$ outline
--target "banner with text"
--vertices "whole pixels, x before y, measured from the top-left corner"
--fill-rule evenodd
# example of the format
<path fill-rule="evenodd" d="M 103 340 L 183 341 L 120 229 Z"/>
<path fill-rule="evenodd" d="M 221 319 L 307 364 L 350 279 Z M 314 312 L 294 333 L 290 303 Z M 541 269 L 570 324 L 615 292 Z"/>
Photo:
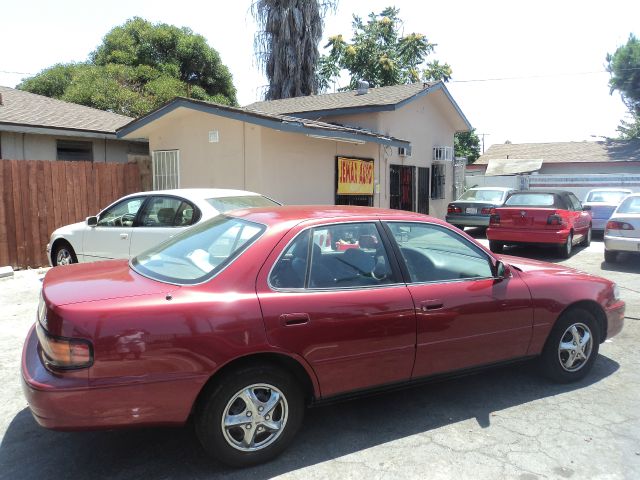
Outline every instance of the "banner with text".
<path fill-rule="evenodd" d="M 338 180 L 337 195 L 373 195 L 374 191 L 374 164 L 373 160 L 361 160 L 342 157 L 338 157 Z"/>

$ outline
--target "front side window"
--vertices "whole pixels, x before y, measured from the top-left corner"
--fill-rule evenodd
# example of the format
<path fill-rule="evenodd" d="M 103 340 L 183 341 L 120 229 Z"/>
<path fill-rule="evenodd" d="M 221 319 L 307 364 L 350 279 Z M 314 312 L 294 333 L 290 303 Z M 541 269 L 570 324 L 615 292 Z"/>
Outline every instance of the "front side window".
<path fill-rule="evenodd" d="M 235 259 L 264 232 L 265 226 L 232 217 L 219 215 L 185 231 L 135 257 L 131 264 L 134 269 L 143 275 L 161 281 L 180 284 L 193 284 L 202 282 L 212 277 Z"/>
<path fill-rule="evenodd" d="M 194 207 L 187 202 L 179 198 L 158 196 L 150 199 L 145 206 L 141 216 L 140 225 L 147 227 L 161 227 L 184 226 L 190 225 L 194 220 Z"/>
<path fill-rule="evenodd" d="M 486 278 L 493 276 L 488 256 L 480 249 L 459 235 L 446 228 L 432 224 L 392 222 L 388 224 L 390 230 L 398 245 L 408 271 L 412 283 L 444 281 L 463 279 Z"/>
<path fill-rule="evenodd" d="M 317 227 L 303 231 L 287 248 L 274 266 L 268 282 L 275 288 L 295 288 L 328 289 L 378 286 L 397 282 L 375 223 L 354 223 Z"/>
<path fill-rule="evenodd" d="M 221 213 L 236 209 L 258 207 L 271 207 L 280 205 L 280 204 L 266 197 L 259 195 L 245 195 L 243 196 L 234 196 L 214 198 L 209 198 L 205 200 Z"/>
<path fill-rule="evenodd" d="M 97 226 L 108 227 L 132 227 L 134 223 L 137 214 L 145 199 L 141 197 L 137 197 L 135 198 L 127 199 L 110 207 L 99 215 Z"/>

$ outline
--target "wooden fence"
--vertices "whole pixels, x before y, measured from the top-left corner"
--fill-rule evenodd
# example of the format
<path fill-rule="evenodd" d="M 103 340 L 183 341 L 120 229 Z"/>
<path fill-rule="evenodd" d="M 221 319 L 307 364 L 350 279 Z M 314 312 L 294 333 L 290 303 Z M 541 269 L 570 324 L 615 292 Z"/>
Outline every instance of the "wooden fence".
<path fill-rule="evenodd" d="M 95 163 L 86 162 L 11 160 L 0 160 L 0 266 L 10 265 L 14 268 L 47 266 L 46 246 L 53 230 L 62 226 L 84 220 L 87 216 L 93 215 L 121 196 L 141 190 L 140 170 L 137 164 Z"/>

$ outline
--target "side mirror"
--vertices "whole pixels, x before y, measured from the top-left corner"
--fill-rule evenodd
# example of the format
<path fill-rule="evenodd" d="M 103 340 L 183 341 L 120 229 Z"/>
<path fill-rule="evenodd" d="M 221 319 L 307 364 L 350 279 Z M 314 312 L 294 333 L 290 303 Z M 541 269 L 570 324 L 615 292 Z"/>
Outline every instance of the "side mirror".
<path fill-rule="evenodd" d="M 498 260 L 495 265 L 495 277 L 498 279 L 503 279 L 507 278 L 511 276 L 511 271 L 509 265 L 506 264 L 499 260 Z"/>
<path fill-rule="evenodd" d="M 97 226 L 98 218 L 97 216 L 90 216 L 86 218 L 86 222 L 88 226 L 93 227 Z"/>
<path fill-rule="evenodd" d="M 591 211 L 592 209 L 593 208 L 589 205 L 584 205 L 586 206 L 583 206 L 582 210 L 585 211 Z"/>

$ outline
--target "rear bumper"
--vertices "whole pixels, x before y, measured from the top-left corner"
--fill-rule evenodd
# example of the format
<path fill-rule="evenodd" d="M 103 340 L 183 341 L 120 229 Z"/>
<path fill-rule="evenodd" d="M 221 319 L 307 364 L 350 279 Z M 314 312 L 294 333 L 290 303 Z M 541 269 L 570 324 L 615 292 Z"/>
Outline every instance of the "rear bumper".
<path fill-rule="evenodd" d="M 624 315 L 626 306 L 624 301 L 620 300 L 605 309 L 605 313 L 607 318 L 607 332 L 606 339 L 610 338 L 618 334 L 622 331 L 624 324 Z"/>
<path fill-rule="evenodd" d="M 451 224 L 465 226 L 480 226 L 485 227 L 489 225 L 490 215 L 454 215 L 448 214 L 445 218 L 446 221 Z"/>
<path fill-rule="evenodd" d="M 90 386 L 88 370 L 80 370 L 67 374 L 55 374 L 46 369 L 42 364 L 38 350 L 38 340 L 33 327 L 28 334 L 23 350 L 22 361 L 22 389 L 34 419 L 43 427 L 56 430 L 86 430 L 148 425 L 181 425 L 186 422 L 193 403 L 204 383 L 202 379 L 191 379 L 150 383 L 137 382 L 133 380 L 129 383 L 113 385 Z"/>
<path fill-rule="evenodd" d="M 611 251 L 639 252 L 640 252 L 640 238 L 631 238 L 612 236 L 605 235 L 604 237 L 605 249 Z"/>
<path fill-rule="evenodd" d="M 486 234 L 488 240 L 506 243 L 531 244 L 552 244 L 561 245 L 565 243 L 570 233 L 569 229 L 543 231 L 545 230 L 526 230 L 497 227 L 488 227 Z"/>

